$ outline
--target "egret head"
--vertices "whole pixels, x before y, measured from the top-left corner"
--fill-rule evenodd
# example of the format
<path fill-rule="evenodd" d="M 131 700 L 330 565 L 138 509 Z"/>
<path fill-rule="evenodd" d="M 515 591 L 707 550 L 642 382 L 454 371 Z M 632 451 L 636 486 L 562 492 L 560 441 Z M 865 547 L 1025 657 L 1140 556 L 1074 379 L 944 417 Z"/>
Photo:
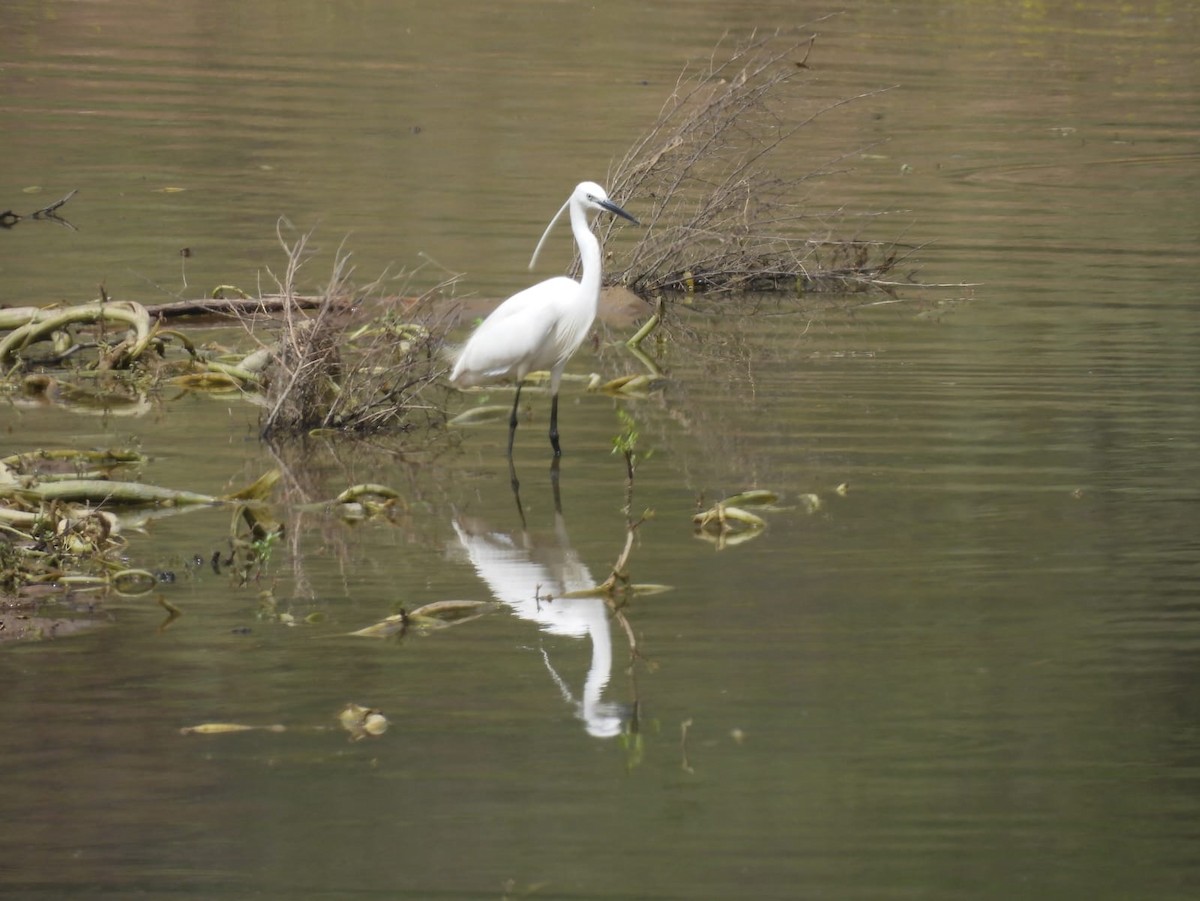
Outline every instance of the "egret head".
<path fill-rule="evenodd" d="M 570 196 L 550 222 L 538 243 L 529 265 L 532 269 L 549 234 L 558 220 L 573 204 L 587 211 L 605 211 L 626 219 L 635 224 L 641 225 L 635 218 L 609 199 L 605 189 L 595 182 L 587 181 L 579 183 Z"/>
<path fill-rule="evenodd" d="M 583 204 L 586 209 L 608 212 L 626 219 L 635 224 L 640 224 L 635 218 L 609 199 L 605 189 L 595 182 L 585 181 L 578 185 L 572 195 L 572 199 Z"/>

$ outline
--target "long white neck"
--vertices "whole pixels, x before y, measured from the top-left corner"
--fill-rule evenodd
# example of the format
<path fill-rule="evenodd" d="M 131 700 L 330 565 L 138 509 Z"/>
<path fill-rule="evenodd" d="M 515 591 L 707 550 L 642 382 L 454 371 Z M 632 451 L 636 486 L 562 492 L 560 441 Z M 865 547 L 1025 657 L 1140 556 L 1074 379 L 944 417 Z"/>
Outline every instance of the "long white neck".
<path fill-rule="evenodd" d="M 589 227 L 586 210 L 581 203 L 571 202 L 570 207 L 570 214 L 572 230 L 580 255 L 582 296 L 594 307 L 598 301 L 602 272 L 601 254 L 599 242 Z"/>

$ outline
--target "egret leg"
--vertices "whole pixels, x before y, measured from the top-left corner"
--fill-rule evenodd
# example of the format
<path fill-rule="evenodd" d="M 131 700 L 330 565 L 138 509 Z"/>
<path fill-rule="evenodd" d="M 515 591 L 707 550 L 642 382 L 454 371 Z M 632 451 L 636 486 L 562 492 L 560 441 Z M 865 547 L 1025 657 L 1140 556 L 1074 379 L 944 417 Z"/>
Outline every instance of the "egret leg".
<path fill-rule="evenodd" d="M 517 380 L 516 392 L 509 422 L 510 430 L 507 453 L 510 463 L 512 459 L 515 434 L 518 424 L 518 416 L 519 400 L 523 381 Z"/>
<path fill-rule="evenodd" d="M 557 421 L 558 417 L 558 394 L 556 390 L 552 396 L 549 437 L 556 458 L 561 457 L 561 451 Z"/>
<path fill-rule="evenodd" d="M 517 501 L 518 510 L 522 509 L 519 496 L 519 480 L 517 475 L 513 458 L 510 453 L 508 460 L 510 472 L 510 482 L 512 490 Z"/>
<path fill-rule="evenodd" d="M 524 516 L 519 496 L 519 483 L 513 458 L 513 446 L 518 420 L 518 412 L 519 400 L 522 383 L 518 380 L 510 421 L 510 429 L 507 454 L 510 472 L 511 485 L 517 504 L 518 509 L 521 514 L 523 521 Z"/>
<path fill-rule="evenodd" d="M 560 486 L 560 457 L 556 456 L 552 460 L 550 473 L 555 511 L 560 517 L 562 514 L 562 508 Z"/>
<path fill-rule="evenodd" d="M 519 484 L 513 462 L 510 456 L 509 462 L 510 470 L 511 486 L 516 507 L 521 523 L 522 529 L 527 528 L 525 516 L 522 503 L 519 492 Z"/>

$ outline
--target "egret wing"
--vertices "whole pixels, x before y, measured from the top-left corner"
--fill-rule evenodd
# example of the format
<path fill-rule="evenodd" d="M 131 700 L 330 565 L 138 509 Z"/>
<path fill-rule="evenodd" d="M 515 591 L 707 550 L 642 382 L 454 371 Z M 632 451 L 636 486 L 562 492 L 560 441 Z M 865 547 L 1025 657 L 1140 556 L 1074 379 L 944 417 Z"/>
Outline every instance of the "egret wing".
<path fill-rule="evenodd" d="M 500 320 L 519 315 L 532 315 L 536 312 L 547 320 L 553 320 L 561 298 L 573 296 L 571 292 L 578 290 L 579 283 L 569 278 L 563 276 L 545 280 L 522 290 L 508 298 L 486 318 L 484 325 L 493 320 Z"/>
<path fill-rule="evenodd" d="M 578 285 L 564 277 L 545 281 L 524 290 L 506 300 L 474 332 L 461 352 L 451 377 L 452 382 L 463 387 L 508 378 L 520 379 L 532 371 L 549 368 L 557 361 L 558 353 L 553 343 L 554 332 L 557 319 L 557 299 L 563 291 Z"/>

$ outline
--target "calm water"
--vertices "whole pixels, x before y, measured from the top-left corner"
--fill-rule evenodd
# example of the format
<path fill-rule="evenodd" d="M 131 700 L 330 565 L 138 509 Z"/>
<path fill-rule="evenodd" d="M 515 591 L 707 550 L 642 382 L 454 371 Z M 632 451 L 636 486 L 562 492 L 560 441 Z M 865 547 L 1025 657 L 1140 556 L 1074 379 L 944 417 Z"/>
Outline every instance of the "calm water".
<path fill-rule="evenodd" d="M 1197 10 L 1191 5 L 988 6 L 935 3 L 856 4 L 824 24 L 796 109 L 894 84 L 899 87 L 818 119 L 782 166 L 802 173 L 857 148 L 840 173 L 811 185 L 813 209 L 844 212 L 857 234 L 922 244 L 920 280 L 980 284 L 775 308 L 751 318 L 694 311 L 674 320 L 665 348 L 666 392 L 631 404 L 643 452 L 632 506 L 655 512 L 640 528 L 630 565 L 634 580 L 674 586 L 627 610 L 641 656 L 633 667 L 624 629 L 591 600 L 537 600 L 605 577 L 624 544 L 624 467 L 609 451 L 620 426 L 613 400 L 564 388 L 560 519 L 549 487 L 545 399 L 535 395 L 517 446 L 527 530 L 509 493 L 501 424 L 469 430 L 455 447 L 407 461 L 376 446 L 318 447 L 277 458 L 256 440 L 256 408 L 209 397 L 163 398 L 138 418 L 4 404 L 0 450 L 137 443 L 151 456 L 147 481 L 219 493 L 282 466 L 281 510 L 292 531 L 250 588 L 191 563 L 227 546 L 228 513 L 201 511 L 157 520 L 130 538 L 130 563 L 177 573 L 161 594 L 184 613 L 170 626 L 153 598 L 107 600 L 107 626 L 72 639 L 3 648 L 0 658 L 0 889 L 6 896 L 588 898 L 1192 898 L 1200 872 L 1200 601 L 1200 364 Z M 792 4 L 468 4 L 9 2 L 0 8 L 0 207 L 27 213 L 77 187 L 68 228 L 29 222 L 0 235 L 0 303 L 83 302 L 98 291 L 152 302 L 256 280 L 282 261 L 273 232 L 281 214 L 332 249 L 346 234 L 363 277 L 422 266 L 415 283 L 462 271 L 461 292 L 496 298 L 529 282 L 524 265 L 544 224 L 579 178 L 599 178 L 652 121 L 686 59 L 707 54 L 722 33 L 797 23 Z M 691 534 L 694 507 L 752 485 L 786 496 L 761 537 L 721 550 Z M 440 600 L 497 598 L 502 610 L 454 629 L 395 642 L 346 637 L 397 610 Z M 406 514 L 353 527 L 297 507 L 370 479 L 404 491 Z M 347 700 L 383 709 L 392 726 L 381 738 L 349 743 L 333 718 Z M 179 728 L 211 721 L 286 725 L 289 731 L 184 737 Z M 581 352 L 571 371 L 633 371 L 635 362 L 607 347 Z M 298 626 L 263 612 L 266 589 Z M 566 263 L 562 236 L 541 268 Z"/>

